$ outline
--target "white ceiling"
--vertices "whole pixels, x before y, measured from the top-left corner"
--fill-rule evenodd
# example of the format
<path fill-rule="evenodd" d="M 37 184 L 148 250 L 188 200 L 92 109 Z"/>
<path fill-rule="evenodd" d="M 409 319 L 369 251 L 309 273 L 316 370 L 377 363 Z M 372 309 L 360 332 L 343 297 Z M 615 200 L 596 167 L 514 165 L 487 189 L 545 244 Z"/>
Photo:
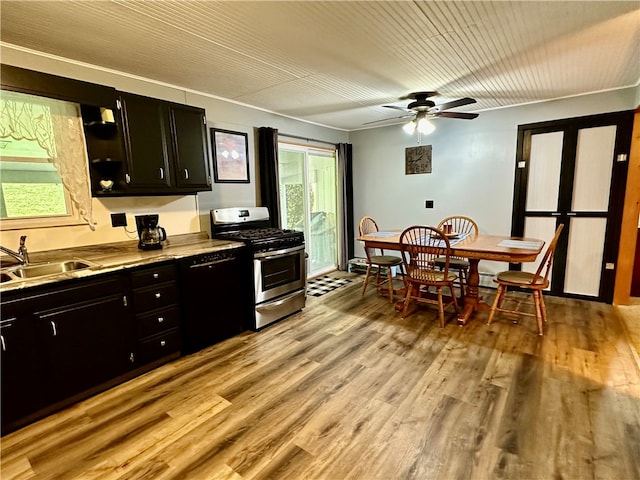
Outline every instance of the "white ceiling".
<path fill-rule="evenodd" d="M 477 111 L 637 85 L 640 79 L 640 1 L 630 1 L 254 1 L 139 1 L 135 0 L 31 1 L 1 0 L 1 38 L 2 42 L 175 85 L 308 121 L 347 130 L 360 129 L 364 123 L 397 116 L 402 113 L 382 107 L 385 103 L 405 107 L 408 102 L 397 99 L 413 91 L 437 90 L 436 105 L 468 95 L 479 102 L 455 111 Z M 437 119 L 446 122 L 467 120 Z"/>

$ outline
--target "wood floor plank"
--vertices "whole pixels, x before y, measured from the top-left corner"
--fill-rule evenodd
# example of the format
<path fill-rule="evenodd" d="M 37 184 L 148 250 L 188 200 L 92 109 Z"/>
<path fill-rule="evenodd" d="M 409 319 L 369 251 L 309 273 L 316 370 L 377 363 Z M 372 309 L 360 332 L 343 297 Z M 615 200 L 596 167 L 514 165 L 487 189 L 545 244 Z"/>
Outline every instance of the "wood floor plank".
<path fill-rule="evenodd" d="M 257 332 L 247 332 L 196 353 L 181 358 L 1 438 L 0 474 L 3 480 L 201 480 L 306 479 L 314 480 L 479 479 L 640 479 L 640 359 L 632 327 L 610 305 L 573 299 L 546 298 L 549 322 L 541 338 L 532 319 L 500 316 L 488 327 L 483 312 L 462 328 L 452 318 L 440 329 L 435 308 L 421 308 L 403 320 L 388 299 L 371 289 L 361 296 L 362 276 L 338 271 L 353 282 L 321 297 L 309 297 L 305 310 Z"/>

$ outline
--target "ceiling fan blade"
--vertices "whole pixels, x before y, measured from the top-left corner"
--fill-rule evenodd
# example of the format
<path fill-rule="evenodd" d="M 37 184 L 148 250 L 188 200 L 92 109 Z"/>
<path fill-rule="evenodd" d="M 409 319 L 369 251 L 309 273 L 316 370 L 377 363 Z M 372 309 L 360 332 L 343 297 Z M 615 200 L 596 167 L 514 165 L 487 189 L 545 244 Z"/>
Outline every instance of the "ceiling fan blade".
<path fill-rule="evenodd" d="M 440 117 L 454 118 L 463 119 L 472 119 L 476 118 L 480 115 L 476 113 L 454 112 L 437 112 L 439 113 L 434 113 L 433 116 Z"/>
<path fill-rule="evenodd" d="M 457 107 L 471 104 L 476 103 L 475 99 L 467 97 L 438 105 L 435 106 L 429 109 L 429 113 L 437 113 L 449 109 Z"/>
<path fill-rule="evenodd" d="M 388 108 L 402 111 L 411 113 L 412 111 L 412 110 L 402 107 L 391 105 L 383 105 L 384 108 Z"/>
<path fill-rule="evenodd" d="M 362 125 L 366 125 L 395 120 L 411 117 L 415 116 L 412 112 L 411 114 L 403 115 L 396 117 L 392 117 L 384 119 L 363 123 Z"/>

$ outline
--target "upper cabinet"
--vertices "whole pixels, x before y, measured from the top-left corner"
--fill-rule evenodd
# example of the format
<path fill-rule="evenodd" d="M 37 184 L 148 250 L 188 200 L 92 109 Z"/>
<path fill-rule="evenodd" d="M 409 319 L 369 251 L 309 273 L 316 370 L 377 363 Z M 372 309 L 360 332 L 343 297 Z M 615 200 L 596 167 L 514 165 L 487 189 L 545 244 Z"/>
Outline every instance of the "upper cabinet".
<path fill-rule="evenodd" d="M 117 103 L 114 99 L 113 105 L 109 107 L 102 107 L 83 104 L 81 110 L 88 156 L 91 185 L 91 190 L 95 196 L 116 195 L 121 194 L 126 191 L 125 173 L 126 169 L 124 151 L 122 143 L 122 128 L 117 107 Z"/>
<path fill-rule="evenodd" d="M 172 103 L 137 95 L 121 93 L 122 121 L 124 128 L 124 141 L 127 160 L 127 171 L 125 179 L 130 193 L 183 194 L 212 189 L 207 151 L 205 117 L 203 109 Z"/>
<path fill-rule="evenodd" d="M 93 197 L 141 195 L 182 195 L 211 190 L 211 180 L 204 109 L 118 91 L 114 88 L 42 73 L 1 64 L 1 77 L 2 89 L 66 100 L 80 104 L 89 163 L 91 189 Z"/>
<path fill-rule="evenodd" d="M 171 136 L 166 105 L 162 102 L 152 98 L 122 93 L 121 98 L 121 105 L 122 121 L 124 129 L 124 141 L 127 163 L 126 184 L 131 191 L 152 191 L 156 193 L 169 193 L 174 184 L 171 180 L 173 172 L 171 165 L 172 154 L 171 149 Z"/>
<path fill-rule="evenodd" d="M 148 97 L 121 92 L 119 99 L 119 118 L 113 120 L 114 139 L 119 134 L 123 145 L 124 155 L 123 161 L 93 161 L 92 166 L 92 190 L 95 196 L 114 195 L 170 195 L 189 194 L 211 189 L 211 184 L 206 137 L 206 122 L 204 109 L 177 104 Z M 91 150 L 92 144 L 88 139 L 88 149 Z"/>
<path fill-rule="evenodd" d="M 207 151 L 206 121 L 203 109 L 173 104 L 169 106 L 172 134 L 174 141 L 173 147 L 176 170 L 176 187 L 181 188 L 203 190 L 211 190 L 211 179 Z"/>

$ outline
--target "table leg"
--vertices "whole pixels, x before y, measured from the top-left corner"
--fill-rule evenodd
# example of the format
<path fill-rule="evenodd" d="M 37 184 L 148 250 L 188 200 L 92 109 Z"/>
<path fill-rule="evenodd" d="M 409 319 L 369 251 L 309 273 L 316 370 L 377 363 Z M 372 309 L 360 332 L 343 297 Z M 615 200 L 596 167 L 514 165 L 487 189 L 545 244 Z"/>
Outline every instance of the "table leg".
<path fill-rule="evenodd" d="M 465 325 L 472 315 L 481 308 L 481 304 L 478 293 L 479 279 L 479 273 L 478 269 L 479 259 L 470 258 L 469 260 L 470 266 L 467 279 L 466 293 L 464 299 L 463 311 L 458 316 L 458 325 Z"/>

